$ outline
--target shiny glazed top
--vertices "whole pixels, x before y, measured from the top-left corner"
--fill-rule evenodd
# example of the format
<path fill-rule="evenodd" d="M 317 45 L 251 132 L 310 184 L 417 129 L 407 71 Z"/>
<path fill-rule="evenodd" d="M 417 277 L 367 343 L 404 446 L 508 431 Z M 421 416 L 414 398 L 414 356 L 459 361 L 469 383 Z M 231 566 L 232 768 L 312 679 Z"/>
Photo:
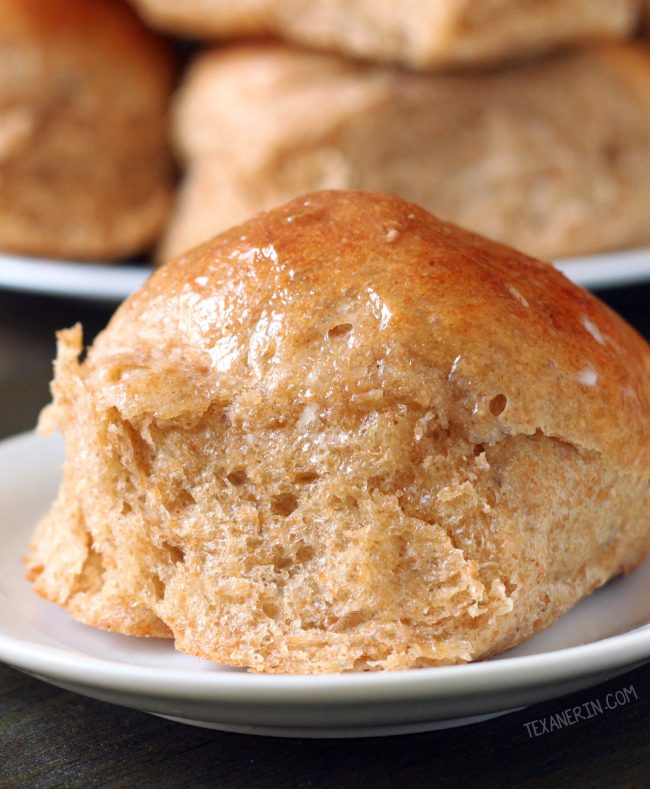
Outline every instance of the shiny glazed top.
<path fill-rule="evenodd" d="M 205 411 L 212 402 L 229 402 L 243 393 L 294 405 L 281 419 L 309 419 L 311 409 L 344 408 L 379 390 L 408 409 L 410 403 L 432 407 L 476 441 L 496 442 L 506 434 L 543 432 L 647 476 L 650 472 L 650 347 L 633 329 L 595 297 L 569 281 L 552 266 L 438 220 L 419 207 L 395 197 L 369 193 L 325 191 L 301 197 L 277 209 L 264 213 L 167 263 L 117 311 L 106 330 L 98 338 L 84 366 L 84 375 L 107 404 L 116 405 L 127 418 L 146 412 L 165 420 Z"/>

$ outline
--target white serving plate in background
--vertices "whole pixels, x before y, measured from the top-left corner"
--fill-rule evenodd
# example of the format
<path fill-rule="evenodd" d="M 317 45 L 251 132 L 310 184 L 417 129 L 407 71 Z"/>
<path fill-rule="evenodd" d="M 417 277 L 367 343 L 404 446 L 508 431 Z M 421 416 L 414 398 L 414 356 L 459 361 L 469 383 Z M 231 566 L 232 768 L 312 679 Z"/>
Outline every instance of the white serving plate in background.
<path fill-rule="evenodd" d="M 37 294 L 52 295 L 88 300 L 118 303 L 141 285 L 152 272 L 151 266 L 142 264 L 65 262 L 16 256 L 0 253 L 0 288 Z M 650 248 L 635 250 L 628 250 L 560 261 L 556 264 L 565 274 L 576 282 L 590 288 L 610 288 L 650 281 Z"/>
<path fill-rule="evenodd" d="M 196 725 L 238 732 L 303 737 L 350 737 L 408 733 L 473 723 L 518 708 L 589 687 L 631 669 L 650 659 L 650 559 L 628 576 L 617 579 L 578 604 L 549 629 L 498 659 L 466 665 L 393 672 L 307 676 L 250 674 L 176 653 L 170 641 L 127 637 L 96 630 L 75 622 L 65 611 L 38 598 L 23 577 L 21 561 L 35 523 L 53 501 L 59 482 L 63 451 L 61 439 L 24 434 L 0 443 L 0 659 L 47 682 L 102 700 Z"/>

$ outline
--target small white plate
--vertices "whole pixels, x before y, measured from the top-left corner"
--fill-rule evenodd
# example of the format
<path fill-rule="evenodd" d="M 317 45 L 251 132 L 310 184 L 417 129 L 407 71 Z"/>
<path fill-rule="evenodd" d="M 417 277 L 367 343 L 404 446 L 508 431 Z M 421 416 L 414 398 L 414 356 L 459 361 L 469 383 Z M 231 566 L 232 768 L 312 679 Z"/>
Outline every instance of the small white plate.
<path fill-rule="evenodd" d="M 0 659 L 43 680 L 92 697 L 201 726 L 248 733 L 310 737 L 350 737 L 415 732 L 471 723 L 517 708 L 576 691 L 618 675 L 650 659 L 650 559 L 628 577 L 615 580 L 568 612 L 551 629 L 497 660 L 460 666 L 385 673 L 302 676 L 249 674 L 179 654 L 169 641 L 126 637 L 95 630 L 75 622 L 64 611 L 35 597 L 24 578 L 20 560 L 34 525 L 56 493 L 63 454 L 60 440 L 25 434 L 0 443 Z"/>
<path fill-rule="evenodd" d="M 116 303 L 122 300 L 141 285 L 152 272 L 151 266 L 145 264 L 101 263 L 90 264 L 21 257 L 0 253 L 0 288 L 37 294 L 54 295 L 90 300 Z M 565 274 L 576 282 L 590 288 L 609 288 L 650 281 L 650 248 L 631 250 L 560 261 L 556 264 Z"/>

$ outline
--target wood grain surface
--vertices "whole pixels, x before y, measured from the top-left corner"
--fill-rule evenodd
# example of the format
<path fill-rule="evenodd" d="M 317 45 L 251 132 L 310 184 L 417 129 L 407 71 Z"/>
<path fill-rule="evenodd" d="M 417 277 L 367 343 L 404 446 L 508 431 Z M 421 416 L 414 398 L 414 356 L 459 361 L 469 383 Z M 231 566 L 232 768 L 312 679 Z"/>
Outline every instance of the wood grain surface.
<path fill-rule="evenodd" d="M 185 726 L 69 693 L 0 664 L 0 787 L 11 789 L 58 787 L 310 787 L 558 787 L 650 787 L 650 663 L 641 668 L 593 688 L 476 725 L 426 734 L 359 740 L 293 740 L 236 735 Z M 83 321 L 88 342 L 105 323 L 109 314 L 105 307 L 0 292 L 0 438 L 31 428 L 41 406 L 47 402 L 55 329 Z M 650 285 L 601 293 L 605 300 L 650 338 Z M 590 709 L 590 704 L 616 692 L 623 703 L 558 728 L 550 723 L 552 717 L 572 708 Z"/>

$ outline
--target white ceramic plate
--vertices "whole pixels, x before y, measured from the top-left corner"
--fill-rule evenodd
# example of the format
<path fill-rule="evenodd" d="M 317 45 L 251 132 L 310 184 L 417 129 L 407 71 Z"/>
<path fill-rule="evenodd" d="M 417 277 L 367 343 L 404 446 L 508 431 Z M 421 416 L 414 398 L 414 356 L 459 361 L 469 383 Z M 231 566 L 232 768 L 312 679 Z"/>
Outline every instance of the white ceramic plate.
<path fill-rule="evenodd" d="M 143 264 L 89 264 L 19 257 L 0 253 L 0 288 L 26 292 L 117 303 L 123 299 L 142 284 L 152 271 L 151 267 Z M 616 287 L 642 282 L 650 282 L 650 248 L 638 250 L 629 250 L 608 254 L 604 254 L 558 262 L 557 266 L 576 282 L 590 288 Z"/>
<path fill-rule="evenodd" d="M 24 578 L 20 559 L 35 521 L 46 510 L 56 491 L 63 452 L 60 440 L 25 434 L 0 443 L 0 659 L 46 681 L 92 697 L 198 725 L 234 731 L 289 736 L 362 736 L 414 732 L 460 725 L 588 687 L 631 669 L 650 658 L 650 559 L 627 578 L 615 580 L 570 611 L 549 630 L 499 659 L 461 666 L 383 673 L 313 676 L 253 675 L 175 653 L 169 641 L 131 638 L 98 631 L 74 622 L 64 611 L 35 597 Z"/>

